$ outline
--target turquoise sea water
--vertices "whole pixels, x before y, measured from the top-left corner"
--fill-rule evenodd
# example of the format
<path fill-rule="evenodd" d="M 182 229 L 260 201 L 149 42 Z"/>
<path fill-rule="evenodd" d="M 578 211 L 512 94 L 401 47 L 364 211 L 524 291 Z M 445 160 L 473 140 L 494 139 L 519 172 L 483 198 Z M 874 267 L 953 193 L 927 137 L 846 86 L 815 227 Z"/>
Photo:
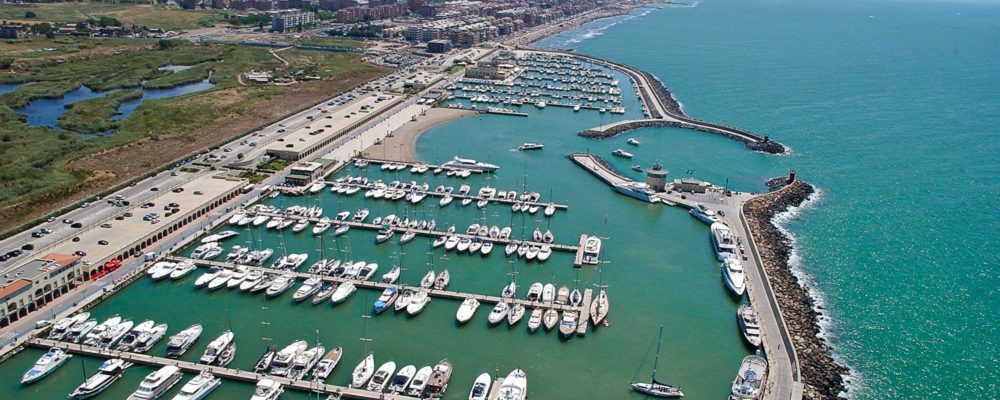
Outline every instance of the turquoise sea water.
<path fill-rule="evenodd" d="M 998 172 L 998 93 L 1000 6 L 905 3 L 744 2 L 721 0 L 702 3 L 697 8 L 671 8 L 601 21 L 544 42 L 626 62 L 656 74 L 670 86 L 692 116 L 766 133 L 795 149 L 791 156 L 753 154 L 734 141 L 698 132 L 665 128 L 639 130 L 629 135 L 642 140 L 634 162 L 615 161 L 620 167 L 660 160 L 676 176 L 693 169 L 695 176 L 742 190 L 763 190 L 763 180 L 794 168 L 823 192 L 816 204 L 786 226 L 796 235 L 802 268 L 825 301 L 831 321 L 829 331 L 839 355 L 861 375 L 853 394 L 860 398 L 988 398 L 994 392 L 997 330 L 996 255 Z M 651 359 L 640 368 L 659 325 L 665 325 L 659 379 L 682 386 L 688 399 L 724 398 L 741 359 L 751 352 L 738 335 L 734 315 L 738 302 L 725 289 L 709 245 L 707 227 L 677 209 L 643 204 L 615 193 L 564 157 L 568 152 L 589 150 L 604 155 L 625 144 L 626 136 L 606 141 L 583 140 L 574 133 L 607 122 L 608 115 L 549 107 L 525 117 L 471 116 L 433 129 L 418 140 L 418 155 L 438 163 L 458 154 L 501 164 L 497 176 L 469 178 L 465 183 L 515 189 L 524 185 L 571 207 L 550 219 L 512 215 L 508 207 L 490 206 L 485 213 L 453 203 L 443 210 L 429 199 L 418 207 L 324 194 L 268 201 L 279 206 L 321 204 L 328 214 L 367 206 L 375 214 L 431 215 L 442 225 L 464 226 L 481 219 L 519 229 L 551 228 L 559 243 L 573 243 L 581 232 L 606 236 L 604 283 L 610 285 L 611 325 L 565 342 L 552 333 L 527 334 L 524 321 L 512 328 L 487 326 L 485 306 L 465 327 L 454 324 L 458 302 L 436 299 L 416 318 L 388 312 L 373 319 L 370 333 L 377 362 L 424 365 L 449 357 L 456 369 L 447 399 L 465 398 L 476 375 L 526 369 L 531 399 L 641 398 L 625 385 L 635 374 L 648 379 Z M 210 339 L 227 328 L 236 331 L 238 350 L 234 366 L 249 369 L 270 336 L 280 346 L 299 338 L 345 348 L 344 360 L 327 382 L 345 385 L 352 368 L 363 357 L 364 320 L 378 293 L 361 290 L 341 306 L 293 304 L 290 293 L 272 300 L 225 290 L 210 292 L 192 288 L 195 274 L 178 283 L 141 280 L 93 311 L 101 319 L 114 314 L 169 323 L 171 334 L 197 321 L 205 324 L 205 336 L 184 359 L 194 359 Z M 432 258 L 436 269 L 449 268 L 454 290 L 497 294 L 514 269 L 523 288 L 534 281 L 585 287 L 601 279 L 595 267 L 574 271 L 568 254 L 557 254 L 545 264 L 508 263 L 498 248 L 491 257 L 443 255 L 421 237 L 402 247 L 401 259 L 393 243 L 374 245 L 374 232 L 353 230 L 341 239 L 324 241 L 328 256 L 379 262 L 380 274 L 395 262 L 405 265 L 402 282 L 417 283 Z M 38 384 L 20 388 L 15 380 L 42 352 L 33 349 L 0 366 L 0 392 L 22 399 L 60 399 L 85 377 L 78 358 Z M 308 233 L 288 234 L 261 234 L 261 246 L 311 253 L 310 262 L 317 260 L 319 243 Z M 124 398 L 150 369 L 138 368 L 98 398 Z M 211 399 L 247 399 L 253 387 L 227 381 Z M 399 172 L 384 177 L 458 186 L 464 181 Z M 541 152 L 510 151 L 528 140 L 547 144 Z M 242 244 L 255 233 L 245 232 L 225 245 Z M 262 306 L 268 306 L 270 328 L 264 331 Z M 379 170 L 340 172 L 383 177 Z M 85 369 L 92 374 L 98 362 L 88 358 Z M 289 392 L 282 398 L 305 399 L 307 395 Z M 163 342 L 150 352 L 162 354 Z"/>
<path fill-rule="evenodd" d="M 798 241 L 798 267 L 812 283 L 827 309 L 829 333 L 840 357 L 860 376 L 851 394 L 859 398 L 988 398 L 996 395 L 1000 298 L 997 287 L 1000 174 L 1000 133 L 1000 4 L 983 2 L 905 1 L 745 1 L 709 0 L 694 8 L 672 8 L 592 23 L 583 30 L 547 39 L 543 44 L 610 58 L 653 72 L 668 85 L 692 116 L 763 132 L 795 149 L 788 157 L 750 157 L 747 164 L 734 165 L 728 154 L 682 142 L 670 156 L 701 173 L 724 174 L 797 169 L 801 177 L 820 187 L 821 197 L 801 218 L 786 224 Z M 632 43 L 643 43 L 641 52 Z"/>

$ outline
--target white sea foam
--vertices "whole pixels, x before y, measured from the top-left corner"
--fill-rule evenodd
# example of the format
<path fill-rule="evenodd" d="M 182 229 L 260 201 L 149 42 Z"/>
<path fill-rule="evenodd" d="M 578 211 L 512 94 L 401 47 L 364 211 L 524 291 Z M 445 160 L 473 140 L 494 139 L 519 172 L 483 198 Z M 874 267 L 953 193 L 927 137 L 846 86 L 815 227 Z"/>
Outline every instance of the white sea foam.
<path fill-rule="evenodd" d="M 864 390 L 864 385 L 862 377 L 858 371 L 850 366 L 834 343 L 834 335 L 832 330 L 836 325 L 836 321 L 832 319 L 827 312 L 826 302 L 822 292 L 816 287 L 814 278 L 803 270 L 801 251 L 796 237 L 788 227 L 790 223 L 796 220 L 805 212 L 813 208 L 823 200 L 823 193 L 819 188 L 814 186 L 815 191 L 803 202 L 798 206 L 788 208 L 786 211 L 776 214 L 771 221 L 783 235 L 788 238 L 790 246 L 788 265 L 790 270 L 812 299 L 814 304 L 813 309 L 817 313 L 818 337 L 825 340 L 831 348 L 831 355 L 836 363 L 847 366 L 849 372 L 844 376 L 846 392 L 840 395 L 850 398 L 859 392 Z"/>

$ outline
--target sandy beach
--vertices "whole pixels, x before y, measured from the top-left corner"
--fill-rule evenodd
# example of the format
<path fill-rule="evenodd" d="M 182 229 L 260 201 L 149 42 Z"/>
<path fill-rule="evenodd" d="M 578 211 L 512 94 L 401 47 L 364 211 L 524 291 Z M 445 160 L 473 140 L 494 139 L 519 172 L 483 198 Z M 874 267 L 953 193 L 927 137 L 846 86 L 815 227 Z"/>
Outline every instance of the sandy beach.
<path fill-rule="evenodd" d="M 447 108 L 431 108 L 426 111 L 424 115 L 418 116 L 416 121 L 410 122 L 405 124 L 383 140 L 382 143 L 367 148 L 363 153 L 364 158 L 385 159 L 413 162 L 419 161 L 415 153 L 415 144 L 420 135 L 426 131 L 438 125 L 467 116 L 476 115 L 475 111 Z"/>

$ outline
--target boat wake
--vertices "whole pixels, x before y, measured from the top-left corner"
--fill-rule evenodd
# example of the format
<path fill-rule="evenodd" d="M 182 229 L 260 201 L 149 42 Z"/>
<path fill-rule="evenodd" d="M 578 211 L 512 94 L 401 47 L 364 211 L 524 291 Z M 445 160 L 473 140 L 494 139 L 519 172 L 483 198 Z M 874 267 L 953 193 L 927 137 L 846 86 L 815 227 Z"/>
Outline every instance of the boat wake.
<path fill-rule="evenodd" d="M 823 200 L 823 191 L 814 185 L 814 192 L 800 205 L 788 208 L 786 211 L 776 214 L 771 221 L 774 225 L 788 240 L 790 248 L 788 264 L 790 270 L 804 288 L 813 301 L 813 309 L 816 313 L 819 330 L 817 336 L 829 344 L 834 361 L 841 365 L 847 367 L 848 373 L 842 376 L 845 384 L 845 393 L 839 394 L 843 397 L 851 398 L 865 389 L 860 373 L 849 365 L 834 341 L 833 329 L 837 323 L 828 315 L 826 302 L 822 292 L 817 287 L 814 278 L 803 270 L 802 250 L 798 244 L 796 235 L 787 227 L 801 215 L 817 206 Z"/>

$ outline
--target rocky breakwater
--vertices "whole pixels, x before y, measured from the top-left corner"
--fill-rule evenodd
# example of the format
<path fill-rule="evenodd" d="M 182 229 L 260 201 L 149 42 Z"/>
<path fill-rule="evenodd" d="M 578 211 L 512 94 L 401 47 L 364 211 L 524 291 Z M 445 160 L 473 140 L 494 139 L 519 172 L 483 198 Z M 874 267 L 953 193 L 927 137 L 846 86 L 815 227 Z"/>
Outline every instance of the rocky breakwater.
<path fill-rule="evenodd" d="M 791 271 L 788 261 L 792 251 L 792 241 L 772 222 L 775 216 L 804 202 L 816 190 L 809 184 L 798 180 L 794 180 L 769 193 L 755 198 L 744 205 L 744 212 L 762 261 L 780 307 L 784 321 L 794 344 L 805 389 L 804 397 L 808 399 L 838 399 L 845 387 L 844 375 L 848 373 L 848 369 L 834 360 L 828 343 L 819 336 L 818 314 L 813 300 L 806 288 Z"/>

